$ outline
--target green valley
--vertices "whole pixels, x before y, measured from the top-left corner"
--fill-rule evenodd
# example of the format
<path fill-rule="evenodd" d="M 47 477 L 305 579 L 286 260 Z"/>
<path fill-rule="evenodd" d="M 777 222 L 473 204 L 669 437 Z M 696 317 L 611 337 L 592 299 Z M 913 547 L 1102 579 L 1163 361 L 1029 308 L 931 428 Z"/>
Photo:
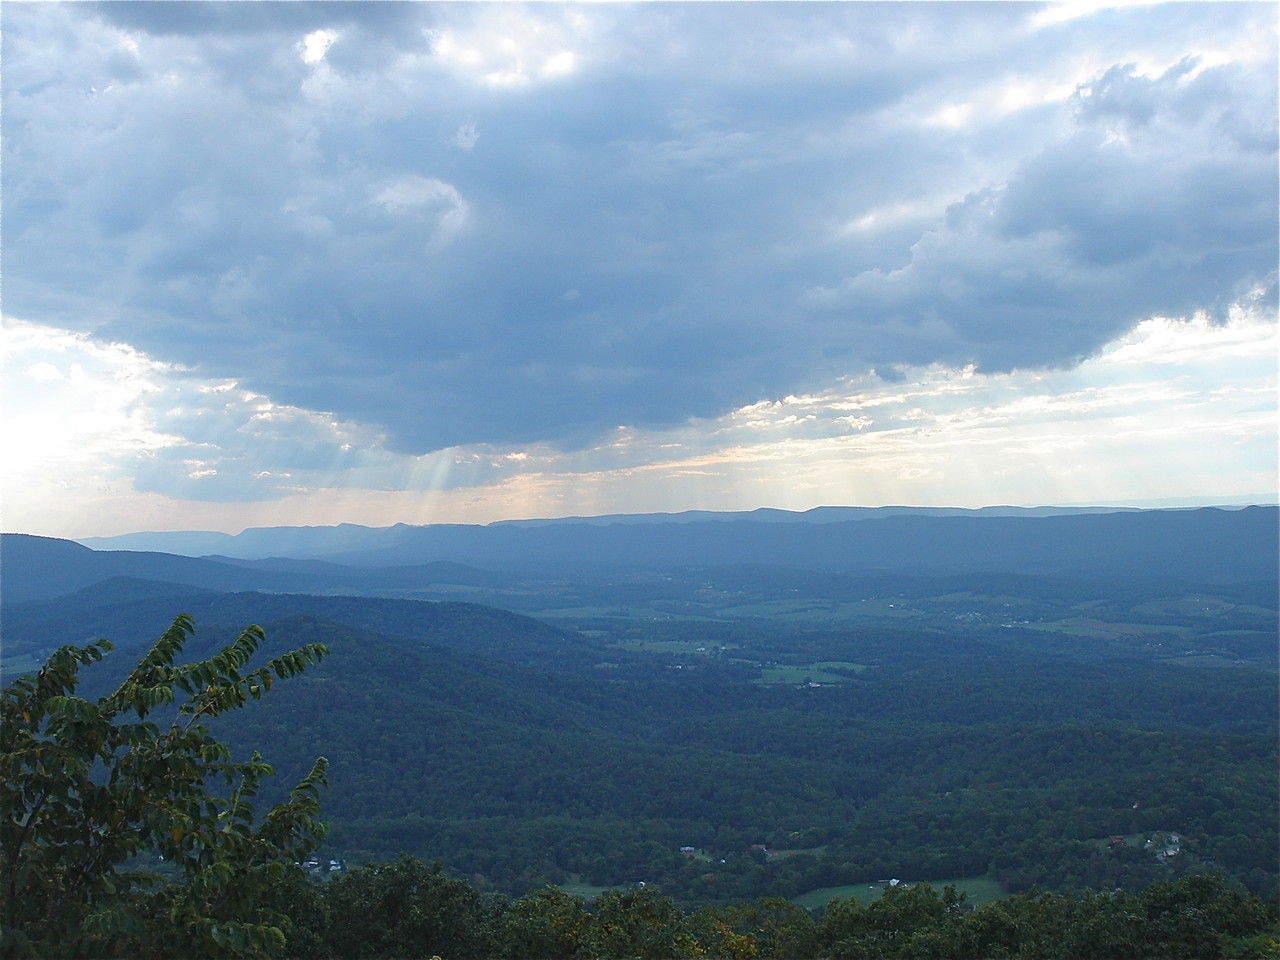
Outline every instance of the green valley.
<path fill-rule="evenodd" d="M 934 575 L 827 573 L 754 565 L 601 572 L 580 579 L 494 573 L 482 588 L 487 604 L 334 593 L 218 591 L 121 575 L 42 599 L 4 604 L 5 678 L 43 659 L 60 644 L 106 637 L 118 648 L 85 677 L 87 694 L 108 690 L 177 612 L 192 614 L 199 628 L 190 653 L 207 657 L 247 622 L 264 627 L 263 659 L 303 645 L 324 644 L 328 657 L 257 704 L 210 721 L 239 757 L 261 749 L 279 773 L 263 786 L 262 802 L 279 802 L 319 755 L 329 759 L 322 813 L 330 828 L 316 862 L 389 864 L 402 852 L 432 863 L 482 895 L 520 898 L 551 885 L 596 899 L 641 890 L 689 910 L 773 897 L 819 910 L 834 896 L 865 903 L 893 878 L 920 890 L 953 886 L 979 906 L 1039 889 L 1077 898 L 1089 890 L 1132 891 L 1207 873 L 1270 901 L 1277 890 L 1277 665 L 1274 581 L 1137 578 L 1105 581 L 1000 572 Z"/>

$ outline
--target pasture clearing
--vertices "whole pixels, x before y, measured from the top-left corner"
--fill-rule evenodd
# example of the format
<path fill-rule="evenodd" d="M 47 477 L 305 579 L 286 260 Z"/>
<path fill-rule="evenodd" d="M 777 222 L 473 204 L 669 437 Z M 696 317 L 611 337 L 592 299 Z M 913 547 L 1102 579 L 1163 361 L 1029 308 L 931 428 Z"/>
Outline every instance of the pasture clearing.
<path fill-rule="evenodd" d="M 1187 627 L 1170 625 L 1160 625 L 1141 623 L 1117 623 L 1088 618 L 1073 617 L 1053 622 L 1030 622 L 1018 624 L 1025 629 L 1104 639 L 1117 639 L 1125 637 L 1174 636 L 1184 639 L 1193 637 L 1193 631 Z"/>
<path fill-rule="evenodd" d="M 868 668 L 866 664 L 840 661 L 825 661 L 806 665 L 771 665 L 762 667 L 762 676 L 755 682 L 767 684 L 800 684 L 808 682 L 823 683 L 846 683 L 854 679 L 849 673 L 860 673 Z"/>
<path fill-rule="evenodd" d="M 831 900 L 853 898 L 864 907 L 880 896 L 889 885 L 885 883 L 855 883 L 841 886 L 822 888 L 791 898 L 793 903 L 806 909 L 825 907 Z M 1007 894 L 999 882 L 984 876 L 978 877 L 943 879 L 926 882 L 939 893 L 948 885 L 953 885 L 959 893 L 966 894 L 965 902 L 976 907 L 1004 898 Z M 915 886 L 916 882 L 902 881 L 903 886 Z"/>

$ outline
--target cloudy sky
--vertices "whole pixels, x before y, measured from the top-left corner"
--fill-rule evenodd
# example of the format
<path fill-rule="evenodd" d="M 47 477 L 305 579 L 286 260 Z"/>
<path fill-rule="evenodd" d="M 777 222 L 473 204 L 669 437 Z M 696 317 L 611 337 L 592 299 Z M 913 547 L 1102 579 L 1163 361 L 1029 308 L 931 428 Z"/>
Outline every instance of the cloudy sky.
<path fill-rule="evenodd" d="M 949 505 L 1228 500 L 1276 491 L 1277 8 L 1273 3 L 1072 4 L 996 3 L 8 3 L 3 8 L 3 528 L 59 536 L 280 524 L 484 522 L 501 518 L 673 510 L 899 503 Z"/>

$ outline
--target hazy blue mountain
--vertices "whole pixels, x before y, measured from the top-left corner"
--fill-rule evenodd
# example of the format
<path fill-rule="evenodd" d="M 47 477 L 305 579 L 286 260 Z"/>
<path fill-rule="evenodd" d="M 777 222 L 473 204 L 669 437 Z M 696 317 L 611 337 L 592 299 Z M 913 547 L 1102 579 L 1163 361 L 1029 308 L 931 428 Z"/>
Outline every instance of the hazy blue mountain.
<path fill-rule="evenodd" d="M 717 523 L 747 521 L 759 523 L 835 523 L 902 515 L 941 516 L 1010 517 L 1056 516 L 1098 513 L 1133 512 L 1133 508 L 1109 506 L 1064 507 L 1047 506 L 1033 507 L 993 506 L 974 509 L 964 508 L 894 506 L 872 507 L 823 506 L 800 512 L 762 507 L 752 511 L 716 511 L 694 510 L 675 513 L 649 513 L 500 521 L 486 525 L 437 524 L 417 527 L 404 524 L 378 528 L 355 525 L 250 528 L 237 535 L 205 531 L 141 532 L 110 537 L 82 538 L 78 542 L 97 550 L 159 551 L 188 556 L 211 556 L 259 559 L 278 557 L 313 558 L 354 551 L 389 548 L 414 539 L 418 531 L 432 530 L 444 537 L 461 532 L 507 527 L 540 527 L 574 525 L 596 526 Z"/>
<path fill-rule="evenodd" d="M 746 519 L 640 524 L 565 523 L 528 527 L 513 524 L 405 526 L 376 530 L 360 527 L 371 548 L 329 555 L 325 564 L 302 558 L 277 558 L 254 562 L 123 551 L 94 551 L 73 542 L 4 534 L 5 596 L 13 601 L 49 598 L 116 576 L 183 583 L 218 590 L 324 593 L 408 592 L 435 583 L 498 587 L 521 575 L 584 577 L 608 570 L 681 568 L 752 563 L 775 567 L 864 575 L 894 573 L 935 576 L 977 572 L 1011 572 L 1095 579 L 1115 577 L 1174 578 L 1211 582 L 1273 579 L 1280 560 L 1276 506 L 1040 516 L 936 516 L 901 514 L 851 521 L 777 523 Z M 314 535 L 322 528 L 297 528 Z"/>
<path fill-rule="evenodd" d="M 362 568 L 311 560 L 284 558 L 257 560 L 221 557 L 198 558 L 154 552 L 117 550 L 97 551 L 72 541 L 19 534 L 0 534 L 0 560 L 3 564 L 0 595 L 7 604 L 45 600 L 108 581 L 119 581 L 120 600 L 141 590 L 143 596 L 169 596 L 176 590 L 189 595 L 192 587 L 216 591 L 254 590 L 324 594 L 407 591 L 435 584 L 483 587 L 508 585 L 512 578 L 444 561 L 408 567 Z"/>
<path fill-rule="evenodd" d="M 393 543 L 400 531 L 411 529 L 403 523 L 381 529 L 352 524 L 341 524 L 334 526 L 315 526 L 250 528 L 237 535 L 203 531 L 161 532 L 141 532 L 102 538 L 83 538 L 80 542 L 94 549 L 160 551 L 189 556 L 219 555 L 247 559 L 282 557 L 306 558 L 353 550 L 369 549 Z"/>
<path fill-rule="evenodd" d="M 238 567 L 202 559 L 151 552 L 96 551 L 72 541 L 21 534 L 2 534 L 0 538 L 0 594 L 6 603 L 48 599 L 118 577 L 174 583 L 215 590 L 282 589 L 298 584 L 287 575 L 251 571 Z"/>
<path fill-rule="evenodd" d="M 794 511 L 772 508 L 760 508 L 750 511 L 716 511 L 694 510 L 671 513 L 621 514 L 550 519 L 527 519 L 500 521 L 487 525 L 532 527 L 584 523 L 599 526 L 626 524 L 725 522 L 743 520 L 774 523 L 833 523 L 901 515 L 942 516 L 1051 516 L 1098 513 L 1131 512 L 1136 508 L 1121 507 L 991 506 L 979 508 L 895 506 L 874 507 L 822 506 L 803 511 Z"/>
<path fill-rule="evenodd" d="M 444 559 L 488 568 L 558 570 L 575 575 L 594 568 L 655 568 L 751 562 L 825 571 L 852 572 L 911 572 L 933 575 L 980 571 L 1003 571 L 1097 578 L 1116 576 L 1182 577 L 1212 581 L 1271 578 L 1277 568 L 1277 507 L 1251 507 L 1240 510 L 1203 509 L 1042 517 L 938 516 L 906 515 L 832 523 L 776 523 L 743 521 L 634 525 L 563 524 L 544 527 L 418 527 L 402 531 L 394 544 L 378 549 L 331 556 L 335 562 L 372 566 L 415 563 Z"/>
<path fill-rule="evenodd" d="M 142 579 L 124 576 L 114 576 L 75 591 L 46 599 L 30 601 L 5 600 L 3 611 L 3 621 L 6 640 L 11 640 L 22 624 L 66 618 L 72 614 L 137 603 L 149 604 L 158 601 L 169 609 L 193 597 L 216 595 L 217 591 L 205 590 L 186 584 Z"/>
<path fill-rule="evenodd" d="M 333 592 L 342 588 L 350 588 L 357 591 L 386 591 L 418 589 L 430 585 L 443 585 L 502 588 L 510 586 L 513 579 L 510 574 L 494 572 L 447 561 L 438 561 L 406 566 L 360 567 L 320 560 L 277 557 L 255 560 L 211 555 L 207 559 L 249 569 L 314 578 L 314 588 L 307 592 Z"/>
<path fill-rule="evenodd" d="M 477 604 L 347 596 L 194 591 L 177 585 L 113 580 L 48 601 L 4 604 L 4 639 L 6 656 L 49 652 L 64 642 L 83 643 L 103 636 L 125 649 L 154 641 L 178 613 L 189 613 L 204 630 L 218 627 L 235 628 L 298 616 L 320 617 L 344 622 L 354 629 L 393 634 L 409 640 L 454 648 L 496 659 L 544 667 L 555 665 L 570 672 L 598 662 L 600 656 L 574 637 L 544 623 L 516 613 Z M 128 584 L 127 596 L 112 597 L 109 590 Z"/>

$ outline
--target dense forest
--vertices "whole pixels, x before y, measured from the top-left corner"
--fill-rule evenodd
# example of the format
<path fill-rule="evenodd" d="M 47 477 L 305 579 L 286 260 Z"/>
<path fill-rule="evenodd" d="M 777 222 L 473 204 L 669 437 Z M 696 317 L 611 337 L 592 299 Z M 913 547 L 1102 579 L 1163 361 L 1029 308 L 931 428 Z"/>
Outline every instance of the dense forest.
<path fill-rule="evenodd" d="M 40 666 L 60 645 L 108 638 L 118 647 L 83 673 L 81 696 L 106 697 L 179 610 L 200 625 L 185 647 L 189 657 L 214 658 L 250 622 L 265 629 L 252 663 L 267 663 L 299 647 L 328 653 L 246 710 L 221 711 L 202 720 L 238 759 L 261 749 L 279 775 L 262 779 L 258 806 L 290 803 L 289 785 L 308 780 L 316 757 L 325 756 L 324 823 L 286 902 L 297 913 L 291 953 L 355 957 L 339 928 L 371 914 L 374 889 L 398 870 L 467 913 L 468 946 L 429 948 L 442 956 L 873 956 L 1092 956 L 1085 944 L 1111 944 L 1104 956 L 1249 956 L 1273 931 L 1279 844 L 1275 579 L 1190 580 L 1166 575 L 1109 579 L 1013 572 L 890 573 L 816 572 L 764 563 L 603 571 L 579 579 L 494 573 L 438 564 L 407 593 L 456 599 L 406 599 L 381 580 L 364 593 L 236 592 L 116 574 L 60 593 L 53 561 L 44 568 L 54 596 L 3 605 L 4 681 Z M 1177 898 L 1206 898 L 1249 920 L 1194 934 L 1144 924 Z M 612 910 L 637 911 L 665 931 L 652 948 L 587 932 Z M 1065 940 L 1052 953 L 1040 935 L 1077 919 L 1104 940 Z M 575 931 L 555 952 L 516 919 Z M 167 864 L 139 849 L 138 869 L 165 872 Z M 154 572 L 167 561 L 155 554 L 128 561 Z"/>
<path fill-rule="evenodd" d="M 605 892 L 588 903 L 552 885 L 513 900 L 479 893 L 475 888 L 409 857 L 356 870 L 321 886 L 294 881 L 290 955 L 302 958 L 443 957 L 542 960 L 549 958 L 775 958 L 782 960 L 931 960 L 989 960 L 1002 957 L 1066 958 L 1085 960 L 1165 957 L 1201 960 L 1274 957 L 1279 946 L 1274 915 L 1257 898 L 1244 894 L 1210 874 L 1151 884 L 1139 893 L 1092 893 L 1071 897 L 1036 891 L 975 907 L 950 885 L 939 890 L 929 884 L 889 887 L 865 905 L 853 899 L 836 900 L 815 916 L 781 897 L 689 910 L 645 888 Z"/>
<path fill-rule="evenodd" d="M 1 697 L 0 771 L 6 782 L 0 840 L 3 957 L 298 957 L 618 958 L 1129 957 L 1241 958 L 1274 956 L 1279 944 L 1276 910 L 1216 873 L 1194 872 L 1129 893 L 1118 889 L 1067 896 L 1034 891 L 975 906 L 955 887 L 888 880 L 875 899 L 834 898 L 812 913 L 776 896 L 686 909 L 641 881 L 585 900 L 551 884 L 514 899 L 487 892 L 407 855 L 350 870 L 339 860 L 306 860 L 326 830 L 317 818 L 329 763 L 320 757 L 285 799 L 257 818 L 253 801 L 270 769 L 257 755 L 237 763 L 207 723 L 263 697 L 279 680 L 295 680 L 329 656 L 327 645 L 313 641 L 249 667 L 264 641 L 262 629 L 252 626 L 199 661 L 183 662 L 193 622 L 184 614 L 101 697 L 84 698 L 79 674 L 113 649 L 109 641 L 59 647 L 36 674 L 19 677 Z"/>

